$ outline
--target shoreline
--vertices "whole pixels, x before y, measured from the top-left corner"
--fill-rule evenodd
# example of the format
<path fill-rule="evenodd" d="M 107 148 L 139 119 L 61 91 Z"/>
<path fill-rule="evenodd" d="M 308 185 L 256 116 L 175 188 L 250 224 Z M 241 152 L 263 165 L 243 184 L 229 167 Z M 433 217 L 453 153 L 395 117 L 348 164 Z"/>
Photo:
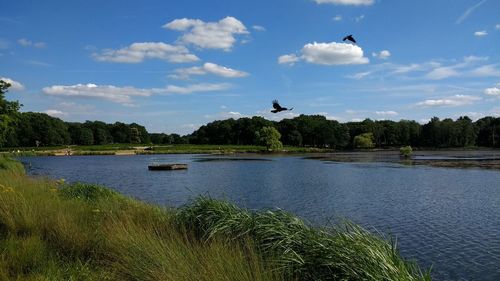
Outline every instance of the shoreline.
<path fill-rule="evenodd" d="M 290 213 L 280 210 L 252 211 L 240 208 L 231 203 L 204 197 L 198 198 L 179 208 L 167 208 L 129 198 L 103 186 L 80 183 L 67 184 L 62 180 L 32 177 L 25 174 L 20 162 L 0 156 L 0 251 L 3 257 L 0 261 L 0 279 L 46 278 L 52 280 L 123 280 L 127 279 L 142 280 L 185 280 L 181 277 L 190 276 L 195 280 L 321 280 L 343 279 L 348 280 L 368 279 L 387 280 L 431 280 L 430 270 L 422 270 L 416 263 L 402 258 L 394 241 L 388 237 L 377 233 L 372 233 L 350 222 L 327 227 L 314 227 Z"/>

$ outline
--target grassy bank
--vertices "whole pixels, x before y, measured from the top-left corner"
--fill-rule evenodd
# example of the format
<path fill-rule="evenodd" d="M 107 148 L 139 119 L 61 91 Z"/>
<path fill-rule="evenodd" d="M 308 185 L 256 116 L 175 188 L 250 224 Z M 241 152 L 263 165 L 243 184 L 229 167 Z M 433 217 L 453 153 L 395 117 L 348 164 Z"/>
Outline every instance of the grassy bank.
<path fill-rule="evenodd" d="M 429 280 L 429 276 L 422 274 L 416 265 L 405 261 L 400 257 L 393 244 L 354 225 L 347 223 L 331 229 L 319 229 L 311 227 L 292 215 L 282 211 L 252 212 L 238 208 L 230 203 L 204 198 L 200 198 L 179 209 L 167 209 L 126 198 L 115 192 L 101 186 L 82 184 L 69 184 L 59 181 L 25 176 L 18 162 L 0 157 L 0 280 Z"/>
<path fill-rule="evenodd" d="M 56 147 L 42 147 L 36 148 L 32 147 L 14 148 L 5 148 L 1 150 L 3 154 L 14 156 L 44 156 L 65 155 L 69 151 L 71 155 L 111 155 L 158 154 L 220 154 L 243 153 L 261 153 L 266 151 L 265 146 L 241 145 L 199 145 L 187 144 L 165 145 L 122 144 L 110 144 L 108 145 L 76 146 Z M 305 147 L 296 147 L 286 146 L 278 153 L 301 153 L 330 152 L 334 150 Z"/>

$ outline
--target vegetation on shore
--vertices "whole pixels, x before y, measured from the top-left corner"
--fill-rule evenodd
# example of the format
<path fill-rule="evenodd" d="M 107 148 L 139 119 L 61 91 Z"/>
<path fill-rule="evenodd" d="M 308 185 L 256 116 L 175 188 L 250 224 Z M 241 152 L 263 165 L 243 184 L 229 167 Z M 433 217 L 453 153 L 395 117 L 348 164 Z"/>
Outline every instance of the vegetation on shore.
<path fill-rule="evenodd" d="M 106 145 L 80 146 L 75 145 L 62 147 L 27 147 L 19 149 L 3 149 L 3 154 L 14 156 L 43 156 L 66 155 L 124 155 L 147 154 L 222 154 L 245 153 L 260 153 L 267 152 L 266 146 L 248 145 L 198 145 L 188 144 L 166 145 L 138 146 L 133 144 L 110 144 Z M 275 152 L 282 153 L 303 153 L 326 152 L 332 152 L 332 149 L 309 147 L 296 147 L 286 146 Z"/>
<path fill-rule="evenodd" d="M 349 223 L 330 229 L 313 228 L 294 216 L 282 211 L 251 212 L 238 208 L 230 203 L 204 198 L 198 199 L 179 209 L 168 209 L 126 198 L 115 192 L 100 186 L 84 184 L 69 184 L 44 178 L 34 178 L 25 176 L 19 164 L 0 156 L 0 280 L 430 280 L 429 274 L 421 272 L 415 264 L 403 260 L 392 242 L 368 232 L 359 227 Z"/>

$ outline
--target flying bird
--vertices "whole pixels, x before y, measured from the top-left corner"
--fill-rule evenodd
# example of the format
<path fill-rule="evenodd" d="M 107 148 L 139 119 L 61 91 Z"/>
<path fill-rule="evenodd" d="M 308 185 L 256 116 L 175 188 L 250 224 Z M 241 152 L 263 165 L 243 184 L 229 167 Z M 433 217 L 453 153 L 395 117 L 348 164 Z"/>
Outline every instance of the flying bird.
<path fill-rule="evenodd" d="M 352 35 L 347 35 L 349 36 L 345 36 L 343 39 L 343 41 L 349 40 L 350 41 L 354 43 L 355 44 L 356 44 L 356 40 L 354 39 Z"/>
<path fill-rule="evenodd" d="M 271 110 L 272 113 L 277 113 L 283 111 L 289 110 L 293 110 L 293 107 L 289 109 L 285 107 L 281 107 L 279 104 L 278 100 L 273 100 L 272 102 L 274 110 Z"/>

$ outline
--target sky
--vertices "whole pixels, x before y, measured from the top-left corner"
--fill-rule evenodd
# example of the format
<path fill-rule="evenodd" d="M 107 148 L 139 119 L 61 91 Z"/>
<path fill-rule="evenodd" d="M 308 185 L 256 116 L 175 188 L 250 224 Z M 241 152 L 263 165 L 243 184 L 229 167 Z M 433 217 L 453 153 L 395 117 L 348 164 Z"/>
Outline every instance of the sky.
<path fill-rule="evenodd" d="M 218 0 L 149 0 L 137 1 L 115 0 L 50 0 L 44 1 L 2 0 L 0 14 L 0 78 L 12 84 L 6 99 L 18 100 L 23 104 L 22 111 L 43 112 L 66 121 L 98 120 L 113 123 L 117 121 L 144 125 L 148 131 L 187 134 L 208 122 L 230 118 L 261 116 L 271 120 L 279 120 L 305 114 L 320 114 L 340 122 L 389 119 L 394 120 L 409 119 L 424 123 L 433 117 L 454 119 L 467 114 L 473 121 L 485 116 L 500 116 L 500 0 L 254 0 L 250 1 Z M 275 114 L 270 112 L 274 98 L 294 110 Z M 356 39 L 356 44 L 341 39 L 350 34 Z"/>

